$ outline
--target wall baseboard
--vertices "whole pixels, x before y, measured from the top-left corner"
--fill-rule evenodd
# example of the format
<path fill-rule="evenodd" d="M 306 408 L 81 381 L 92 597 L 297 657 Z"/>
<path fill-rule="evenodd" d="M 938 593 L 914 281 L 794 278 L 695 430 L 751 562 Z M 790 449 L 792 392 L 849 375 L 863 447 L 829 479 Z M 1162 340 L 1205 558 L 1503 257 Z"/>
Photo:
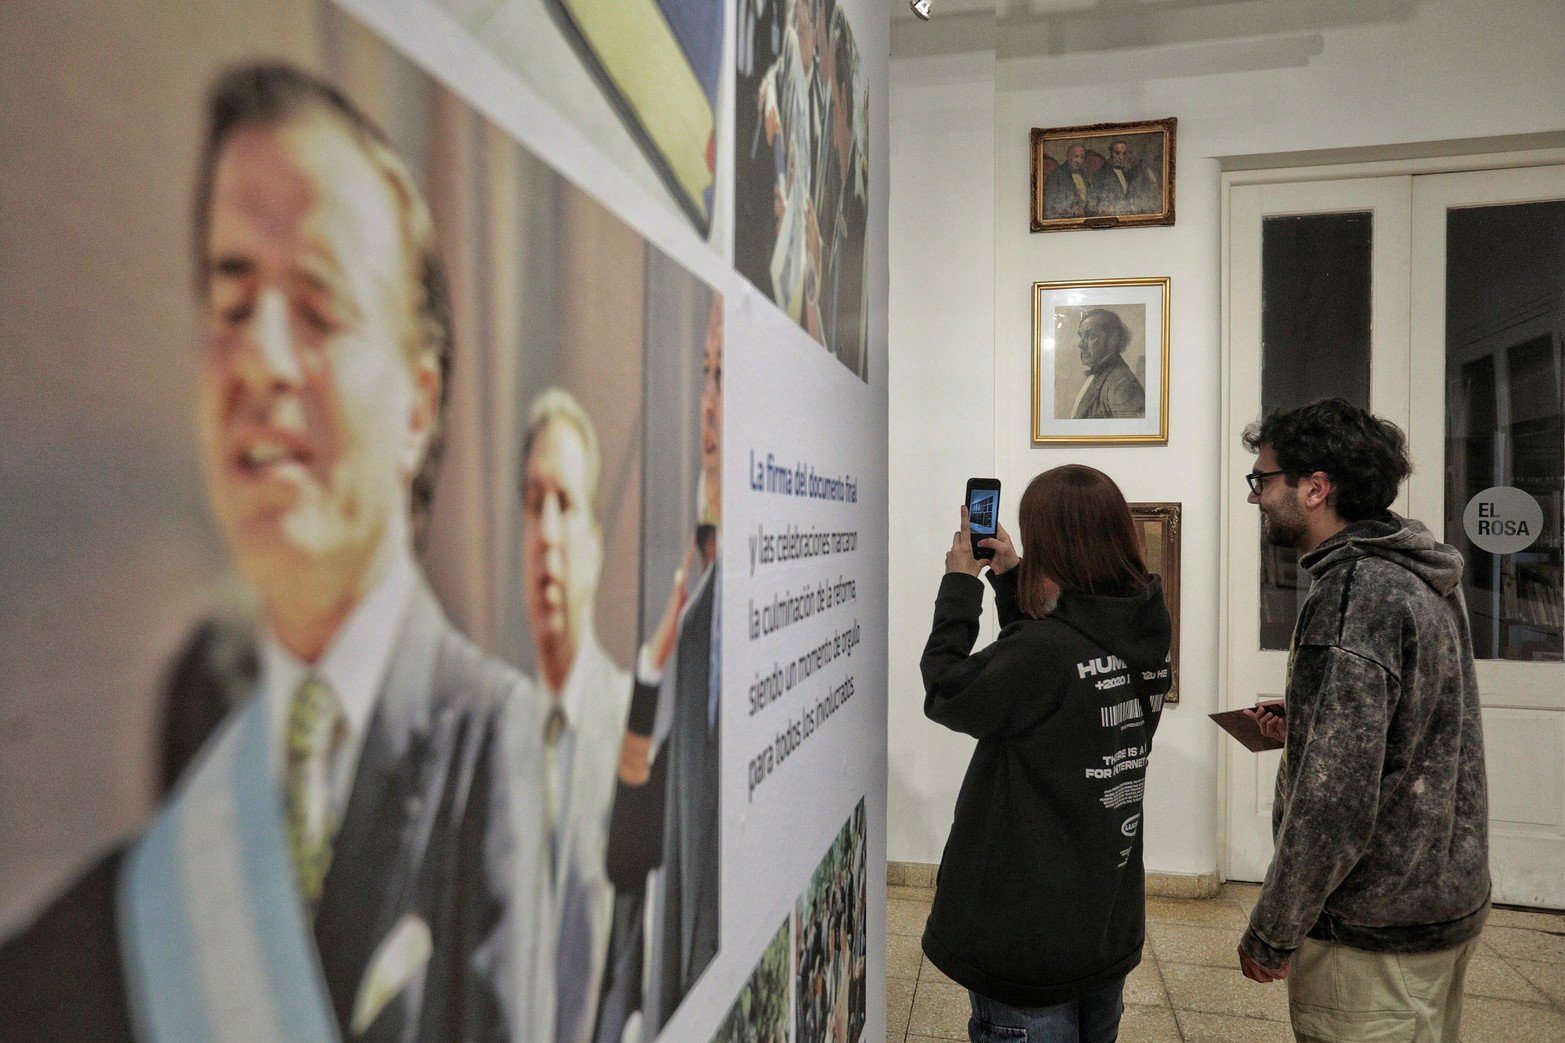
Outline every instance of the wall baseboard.
<path fill-rule="evenodd" d="M 1215 872 L 1196 875 L 1148 872 L 1145 879 L 1145 890 L 1148 897 L 1191 899 L 1209 899 L 1217 896 L 1220 891 L 1220 883 Z M 934 886 L 936 866 L 924 863 L 887 861 L 887 886 L 920 888 L 932 890 Z"/>

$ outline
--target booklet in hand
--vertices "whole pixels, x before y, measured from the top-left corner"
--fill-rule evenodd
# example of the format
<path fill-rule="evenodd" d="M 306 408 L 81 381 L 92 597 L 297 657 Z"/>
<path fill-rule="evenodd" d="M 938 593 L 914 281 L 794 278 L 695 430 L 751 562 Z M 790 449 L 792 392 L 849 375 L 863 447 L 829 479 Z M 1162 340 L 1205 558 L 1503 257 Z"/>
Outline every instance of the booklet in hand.
<path fill-rule="evenodd" d="M 1252 752 L 1261 752 L 1282 749 L 1285 744 L 1262 733 L 1257 722 L 1242 709 L 1209 714 L 1210 718 Z"/>

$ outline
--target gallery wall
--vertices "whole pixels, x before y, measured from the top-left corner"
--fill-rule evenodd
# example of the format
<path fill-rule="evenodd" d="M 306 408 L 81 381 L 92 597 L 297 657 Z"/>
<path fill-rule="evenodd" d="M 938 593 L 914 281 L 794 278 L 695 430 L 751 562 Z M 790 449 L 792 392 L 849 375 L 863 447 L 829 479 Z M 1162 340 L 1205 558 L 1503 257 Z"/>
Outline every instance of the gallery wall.
<path fill-rule="evenodd" d="M 1565 76 L 1554 47 L 1565 34 L 1565 8 L 1538 0 L 1392 0 L 1353 4 L 1168 2 L 1148 5 L 1037 4 L 996 26 L 958 4 L 947 26 L 897 21 L 893 32 L 892 333 L 892 503 L 896 555 L 891 580 L 891 859 L 937 863 L 965 760 L 952 738 L 917 713 L 918 661 L 963 479 L 992 471 L 1007 485 L 1001 516 L 1011 526 L 1020 492 L 1035 473 L 1065 462 L 1085 462 L 1114 476 L 1130 500 L 1183 503 L 1181 702 L 1164 713 L 1150 767 L 1146 811 L 1146 865 L 1150 872 L 1197 875 L 1217 872 L 1222 845 L 1217 732 L 1205 716 L 1216 709 L 1220 505 L 1244 492 L 1239 474 L 1219 474 L 1222 393 L 1219 157 L 1558 131 L 1565 126 Z M 1031 283 L 1038 281 L 1134 277 L 1172 277 L 1170 426 L 1167 447 L 1031 447 Z M 1154 119 L 1178 117 L 1177 223 L 1170 228 L 1031 234 L 1027 227 L 1030 129 Z M 949 409 L 955 385 L 973 396 L 962 417 L 932 428 L 926 418 Z M 936 206 L 956 198 L 977 215 L 958 222 L 931 219 Z M 954 124 L 969 148 L 936 149 L 936 128 Z M 975 269 L 993 271 L 992 294 L 969 283 Z M 960 365 L 948 335 L 961 328 Z M 978 421 L 993 403 L 992 429 Z"/>

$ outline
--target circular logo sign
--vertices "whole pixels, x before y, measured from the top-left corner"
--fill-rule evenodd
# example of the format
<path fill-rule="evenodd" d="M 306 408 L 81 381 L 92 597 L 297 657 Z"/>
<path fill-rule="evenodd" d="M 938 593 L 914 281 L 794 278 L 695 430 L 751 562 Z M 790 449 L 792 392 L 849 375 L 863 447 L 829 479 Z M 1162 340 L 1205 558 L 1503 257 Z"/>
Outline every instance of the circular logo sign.
<path fill-rule="evenodd" d="M 1465 531 L 1472 543 L 1482 549 L 1497 554 L 1510 554 L 1523 550 L 1532 544 L 1541 533 L 1543 525 L 1542 509 L 1533 497 L 1515 487 L 1491 487 L 1474 496 L 1466 506 L 1463 519 Z"/>

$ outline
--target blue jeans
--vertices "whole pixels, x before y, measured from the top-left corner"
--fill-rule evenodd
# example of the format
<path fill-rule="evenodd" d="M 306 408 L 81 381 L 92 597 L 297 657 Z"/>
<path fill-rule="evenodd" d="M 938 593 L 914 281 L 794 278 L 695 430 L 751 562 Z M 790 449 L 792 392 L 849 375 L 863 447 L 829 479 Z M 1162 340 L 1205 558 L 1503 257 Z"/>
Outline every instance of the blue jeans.
<path fill-rule="evenodd" d="M 970 1043 L 1115 1043 L 1123 1009 L 1123 976 L 1103 988 L 1074 1000 L 1048 1007 L 1014 1007 L 969 991 L 972 1013 L 968 1028 Z"/>

